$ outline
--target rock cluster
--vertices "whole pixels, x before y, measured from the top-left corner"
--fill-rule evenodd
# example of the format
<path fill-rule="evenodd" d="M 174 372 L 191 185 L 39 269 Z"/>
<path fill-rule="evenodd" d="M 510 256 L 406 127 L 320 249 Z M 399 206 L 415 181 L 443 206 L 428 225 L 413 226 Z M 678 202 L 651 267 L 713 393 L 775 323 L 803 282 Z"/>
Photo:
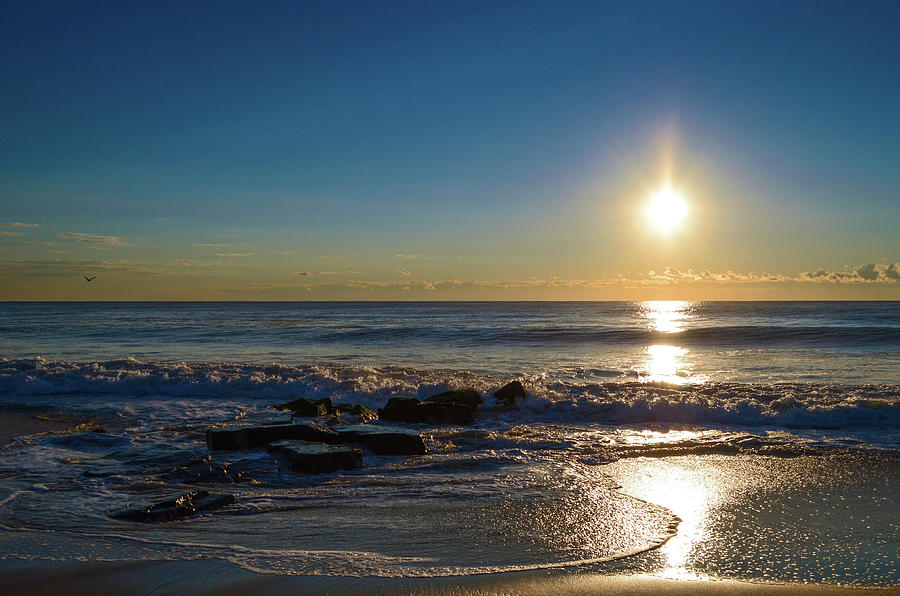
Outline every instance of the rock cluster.
<path fill-rule="evenodd" d="M 206 443 L 210 451 L 233 451 L 266 450 L 293 473 L 318 474 L 358 468 L 363 465 L 363 447 L 375 455 L 423 455 L 427 453 L 425 442 L 419 433 L 411 429 L 368 423 L 378 419 L 405 423 L 448 424 L 471 424 L 483 397 L 473 389 L 447 391 L 421 400 L 410 397 L 393 397 L 377 414 L 363 405 L 333 404 L 329 398 L 318 399 L 302 398 L 271 407 L 291 413 L 292 418 L 301 417 L 317 418 L 328 426 L 311 421 L 234 427 L 211 428 L 206 431 Z M 157 523 L 182 519 L 198 512 L 211 510 L 234 503 L 236 498 L 232 494 L 192 491 L 145 507 L 119 510 L 108 514 L 115 519 L 145 523 Z M 512 406 L 517 398 L 525 398 L 527 394 L 520 381 L 514 381 L 494 392 L 494 398 L 503 405 Z M 94 435 L 78 437 L 83 442 L 104 446 L 111 441 Z M 196 471 L 192 468 L 182 472 L 188 475 L 219 474 L 218 469 Z M 224 468 L 219 475 L 229 476 Z M 204 466 L 211 467 L 205 459 Z"/>
<path fill-rule="evenodd" d="M 377 414 L 366 406 L 359 404 L 339 404 L 335 407 L 330 398 L 313 399 L 309 398 L 300 398 L 289 402 L 273 406 L 274 409 L 291 412 L 292 417 L 316 417 L 330 415 L 339 417 L 343 420 L 348 418 L 354 422 L 367 423 L 377 419 Z"/>

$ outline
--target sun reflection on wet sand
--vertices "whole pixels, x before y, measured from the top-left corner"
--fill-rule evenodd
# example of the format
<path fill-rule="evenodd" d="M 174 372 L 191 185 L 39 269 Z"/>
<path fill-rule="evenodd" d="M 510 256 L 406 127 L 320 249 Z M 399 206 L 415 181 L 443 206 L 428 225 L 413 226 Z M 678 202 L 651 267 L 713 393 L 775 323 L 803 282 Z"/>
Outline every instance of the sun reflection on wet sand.
<path fill-rule="evenodd" d="M 667 508 L 681 518 L 676 535 L 658 550 L 664 556 L 665 566 L 657 575 L 672 579 L 707 579 L 691 570 L 690 552 L 705 539 L 712 512 L 724 497 L 721 489 L 723 483 L 714 470 L 695 460 L 682 462 L 678 465 L 665 464 L 653 466 L 653 473 L 641 468 L 651 463 L 656 464 L 660 463 L 641 459 L 612 464 L 620 469 L 614 476 L 621 485 L 623 491 Z"/>

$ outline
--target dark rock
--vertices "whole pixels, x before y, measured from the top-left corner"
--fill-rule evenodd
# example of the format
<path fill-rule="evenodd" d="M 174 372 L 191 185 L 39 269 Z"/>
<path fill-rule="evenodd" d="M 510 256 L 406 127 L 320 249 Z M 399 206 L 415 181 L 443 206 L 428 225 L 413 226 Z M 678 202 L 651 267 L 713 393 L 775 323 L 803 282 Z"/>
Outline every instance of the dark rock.
<path fill-rule="evenodd" d="M 431 403 L 451 403 L 467 405 L 472 407 L 476 407 L 484 401 L 478 392 L 472 389 L 465 389 L 463 390 L 455 390 L 447 391 L 425 399 L 424 402 Z"/>
<path fill-rule="evenodd" d="M 527 393 L 520 381 L 516 380 L 505 385 L 496 391 L 493 395 L 499 401 L 504 402 L 508 405 L 511 405 L 515 402 L 516 398 L 527 398 Z"/>
<path fill-rule="evenodd" d="M 473 417 L 476 405 L 446 401 L 430 401 L 420 402 L 414 398 L 391 398 L 383 409 L 378 412 L 380 419 L 413 423 L 446 424 L 469 424 L 473 421 Z M 446 393 L 435 397 L 443 399 Z"/>
<path fill-rule="evenodd" d="M 476 407 L 470 405 L 451 402 L 443 403 L 423 402 L 420 407 L 425 414 L 425 421 L 430 424 L 447 424 L 464 425 L 473 423 L 474 414 Z"/>
<path fill-rule="evenodd" d="M 342 426 L 336 429 L 343 442 L 358 443 L 365 446 L 377 455 L 421 455 L 427 452 L 425 444 L 421 436 L 416 432 L 401 428 L 386 426 L 379 426 L 364 424 Z"/>
<path fill-rule="evenodd" d="M 351 419 L 356 423 L 367 423 L 378 419 L 378 414 L 365 406 L 360 404 L 338 404 L 335 408 L 339 416 L 345 419 Z"/>
<path fill-rule="evenodd" d="M 275 455 L 293 472 L 318 474 L 334 472 L 339 469 L 354 469 L 362 466 L 362 452 L 355 448 L 321 444 L 292 440 L 285 440 L 271 443 L 266 450 Z"/>
<path fill-rule="evenodd" d="M 172 521 L 185 518 L 195 513 L 219 508 L 234 503 L 235 499 L 233 495 L 226 493 L 211 493 L 207 491 L 191 491 L 172 499 L 155 503 L 146 507 L 140 508 L 125 509 L 108 513 L 112 518 L 143 523 L 156 523 Z"/>
<path fill-rule="evenodd" d="M 315 399 L 307 398 L 300 398 L 281 405 L 271 406 L 275 409 L 292 412 L 292 416 L 299 417 L 310 417 L 323 416 L 332 413 L 335 411 L 330 398 Z"/>
<path fill-rule="evenodd" d="M 206 434 L 207 447 L 211 450 L 244 450 L 261 449 L 276 441 L 287 440 L 300 440 L 327 443 L 336 443 L 340 441 L 334 430 L 313 423 L 287 424 L 233 428 L 207 429 Z"/>
<path fill-rule="evenodd" d="M 390 399 L 384 407 L 377 412 L 380 419 L 414 423 L 427 422 L 427 414 L 420 408 L 421 403 L 418 399 L 414 398 L 395 397 Z"/>

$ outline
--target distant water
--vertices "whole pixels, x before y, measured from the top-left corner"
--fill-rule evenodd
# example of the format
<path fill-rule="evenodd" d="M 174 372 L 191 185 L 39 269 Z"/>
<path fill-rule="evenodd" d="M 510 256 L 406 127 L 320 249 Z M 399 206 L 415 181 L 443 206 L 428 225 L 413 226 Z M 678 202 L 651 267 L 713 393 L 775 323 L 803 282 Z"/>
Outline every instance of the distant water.
<path fill-rule="evenodd" d="M 807 547 L 841 553 L 832 567 L 803 566 L 784 577 L 781 564 L 755 566 L 681 543 L 680 569 L 731 577 L 887 585 L 898 582 L 896 515 L 891 513 L 900 453 L 900 302 L 583 302 L 571 303 L 0 303 L 0 409 L 92 421 L 107 429 L 109 437 L 58 438 L 41 435 L 13 442 L 0 459 L 0 554 L 57 559 L 219 557 L 262 572 L 401 576 L 465 574 L 626 559 L 671 537 L 675 517 L 660 502 L 625 496 L 602 470 L 610 462 L 693 454 L 833 458 L 828 465 L 801 465 L 790 473 L 821 485 L 824 471 L 846 470 L 835 487 L 866 465 L 868 480 L 854 506 L 866 508 L 867 530 L 855 529 L 836 552 L 827 532 Z M 431 454 L 413 459 L 368 456 L 363 471 L 299 478 L 283 472 L 264 454 L 207 453 L 203 440 L 204 428 L 228 422 L 272 422 L 284 417 L 267 406 L 304 395 L 379 408 L 393 396 L 425 397 L 456 387 L 473 387 L 487 397 L 472 427 L 423 427 Z M 190 523 L 136 530 L 106 517 L 107 510 L 197 487 L 236 492 L 239 503 L 226 515 L 213 515 Z M 494 403 L 489 394 L 514 377 L 523 381 L 530 395 L 511 410 Z M 859 511 L 844 512 L 846 489 L 831 488 L 829 506 L 839 515 L 858 520 Z M 763 540 L 760 552 L 782 552 Z M 654 570 L 646 558 L 632 569 Z"/>
<path fill-rule="evenodd" d="M 900 302 L 719 302 L 339 303 L 0 303 L 0 356 L 11 358 L 36 357 L 80 362 L 131 357 L 144 361 L 274 363 L 289 365 L 334 364 L 406 367 L 429 370 L 444 369 L 496 376 L 523 376 L 594 382 L 617 380 L 647 380 L 679 383 L 711 381 L 762 382 L 890 383 L 900 379 Z"/>

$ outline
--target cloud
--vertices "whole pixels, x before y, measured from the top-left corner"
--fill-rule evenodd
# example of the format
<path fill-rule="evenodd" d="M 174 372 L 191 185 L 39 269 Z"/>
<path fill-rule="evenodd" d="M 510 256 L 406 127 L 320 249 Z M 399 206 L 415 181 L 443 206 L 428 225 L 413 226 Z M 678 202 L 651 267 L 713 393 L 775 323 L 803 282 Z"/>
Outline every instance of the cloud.
<path fill-rule="evenodd" d="M 40 227 L 40 224 L 33 224 L 18 222 L 11 222 L 7 223 L 0 223 L 0 228 L 31 228 Z"/>
<path fill-rule="evenodd" d="M 231 252 L 227 253 L 216 253 L 216 256 L 220 257 L 231 258 L 239 258 L 252 256 L 256 253 L 250 252 L 244 253 Z"/>
<path fill-rule="evenodd" d="M 14 275 L 21 277 L 57 277 L 78 276 L 90 272 L 146 274 L 162 274 L 160 269 L 132 263 L 124 259 L 110 261 L 106 260 L 61 260 L 6 260 L 0 261 L 0 273 Z"/>
<path fill-rule="evenodd" d="M 399 269 L 398 272 L 399 275 L 404 276 L 408 276 L 411 274 L 410 271 L 402 269 Z"/>
<path fill-rule="evenodd" d="M 361 271 L 347 270 L 338 270 L 334 271 L 318 271 L 314 273 L 307 271 L 302 271 L 294 272 L 295 275 L 302 276 L 331 276 L 354 275 L 358 275 L 362 273 Z"/>
<path fill-rule="evenodd" d="M 125 244 L 120 238 L 113 236 L 106 236 L 71 232 L 59 234 L 60 238 L 73 241 L 80 243 L 84 243 L 111 246 L 117 246 Z"/>
<path fill-rule="evenodd" d="M 667 288 L 694 288 L 705 290 L 714 287 L 725 288 L 738 286 L 768 291 L 778 287 L 800 287 L 823 283 L 900 284 L 900 262 L 884 265 L 862 265 L 843 271 L 829 271 L 820 269 L 813 272 L 791 275 L 749 272 L 698 270 L 667 267 L 661 272 L 651 271 L 647 274 L 619 274 L 591 279 L 562 279 L 552 274 L 546 279 L 533 277 L 529 279 L 447 279 L 417 280 L 406 277 L 390 280 L 311 281 L 302 283 L 245 283 L 218 285 L 207 289 L 223 292 L 246 291 L 279 291 L 302 290 L 334 295 L 349 289 L 370 292 L 382 292 L 389 296 L 391 292 L 430 293 L 440 298 L 465 295 L 471 296 L 482 290 L 520 290 L 547 291 L 560 290 L 567 292 L 605 290 L 661 290 Z M 319 274 L 314 272 L 295 272 L 302 277 L 313 277 Z"/>
<path fill-rule="evenodd" d="M 850 270 L 827 270 L 821 267 L 812 272 L 804 272 L 800 274 L 799 280 L 818 283 L 894 283 L 900 280 L 900 262 L 883 265 L 869 263 L 857 266 Z"/>
<path fill-rule="evenodd" d="M 201 247 L 214 247 L 218 248 L 231 246 L 231 244 L 227 243 L 195 243 L 194 246 Z"/>
<path fill-rule="evenodd" d="M 402 259 L 414 259 L 423 258 L 423 255 L 417 254 L 394 254 L 395 258 Z"/>
<path fill-rule="evenodd" d="M 0 236 L 7 237 L 19 237 L 23 235 L 19 232 L 9 231 L 0 231 Z"/>
<path fill-rule="evenodd" d="M 528 279 L 486 280 L 468 280 L 456 279 L 414 281 L 408 280 L 384 281 L 370 281 L 356 280 L 345 282 L 344 287 L 361 289 L 384 288 L 411 288 L 432 291 L 456 287 L 499 288 L 507 289 L 526 288 L 600 288 L 604 287 L 647 288 L 686 284 L 745 285 L 768 286 L 774 284 L 801 283 L 868 283 L 891 284 L 900 282 L 900 262 L 884 265 L 861 264 L 849 271 L 828 271 L 821 269 L 811 273 L 806 272 L 795 275 L 732 271 L 714 272 L 707 269 L 696 271 L 692 269 L 683 270 L 673 267 L 667 267 L 661 272 L 649 271 L 647 275 L 635 277 L 621 274 L 611 277 L 588 279 L 561 279 L 554 275 L 547 279 L 534 278 Z M 409 274 L 400 270 L 401 275 Z"/>
<path fill-rule="evenodd" d="M 640 281 L 651 283 L 707 282 L 779 282 L 790 281 L 793 279 L 787 276 L 764 273 L 739 273 L 729 270 L 725 272 L 712 272 L 707 269 L 696 272 L 692 269 L 682 271 L 674 267 L 666 267 L 665 271 L 658 273 L 652 270 L 648 271 L 648 279 Z M 625 276 L 618 276 L 617 279 L 626 280 Z"/>

